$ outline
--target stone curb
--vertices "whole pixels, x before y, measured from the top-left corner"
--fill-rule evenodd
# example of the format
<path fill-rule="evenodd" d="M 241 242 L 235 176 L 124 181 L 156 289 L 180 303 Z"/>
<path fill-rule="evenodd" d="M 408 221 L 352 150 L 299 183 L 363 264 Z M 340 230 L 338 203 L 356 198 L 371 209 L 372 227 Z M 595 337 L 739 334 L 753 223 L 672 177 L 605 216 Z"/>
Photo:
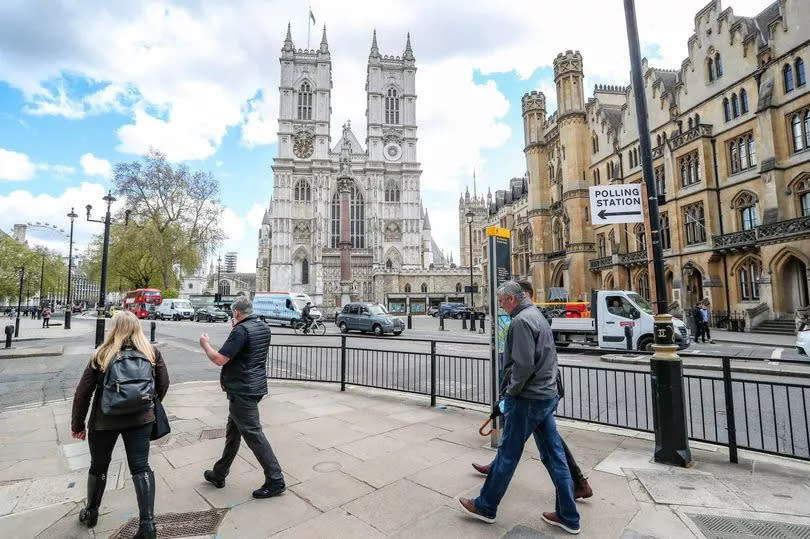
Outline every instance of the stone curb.
<path fill-rule="evenodd" d="M 63 354 L 63 345 L 43 348 L 5 349 L 0 350 L 0 359 L 32 358 L 33 357 L 60 356 Z"/>
<path fill-rule="evenodd" d="M 805 371 L 787 370 L 780 370 L 764 368 L 731 366 L 732 372 L 751 374 L 766 375 L 802 378 L 810 378 L 810 370 Z M 600 360 L 609 363 L 641 365 L 649 366 L 649 359 L 644 359 L 636 357 L 623 357 L 616 355 L 606 355 L 600 357 Z M 722 371 L 722 365 L 713 365 L 684 363 L 683 369 L 703 370 Z"/>

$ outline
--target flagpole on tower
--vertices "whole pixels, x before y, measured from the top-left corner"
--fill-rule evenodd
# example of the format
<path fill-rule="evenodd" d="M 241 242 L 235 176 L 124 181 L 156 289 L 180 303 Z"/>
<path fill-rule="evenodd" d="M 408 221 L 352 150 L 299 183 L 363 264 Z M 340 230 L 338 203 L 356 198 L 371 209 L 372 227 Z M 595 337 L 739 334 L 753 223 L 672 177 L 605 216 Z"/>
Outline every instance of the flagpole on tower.
<path fill-rule="evenodd" d="M 308 14 L 307 19 L 308 23 L 307 32 L 307 50 L 311 49 L 310 48 L 310 34 L 312 25 L 316 24 L 315 18 L 311 8 L 311 3 L 308 8 Z"/>

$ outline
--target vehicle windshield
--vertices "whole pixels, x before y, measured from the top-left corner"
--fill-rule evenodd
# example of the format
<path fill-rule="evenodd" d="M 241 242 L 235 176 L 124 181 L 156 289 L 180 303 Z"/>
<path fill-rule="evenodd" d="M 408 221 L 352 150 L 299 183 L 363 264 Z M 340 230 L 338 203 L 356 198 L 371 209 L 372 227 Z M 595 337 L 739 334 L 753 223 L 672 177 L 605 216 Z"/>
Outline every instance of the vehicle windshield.
<path fill-rule="evenodd" d="M 628 298 L 640 309 L 645 312 L 649 314 L 653 314 L 651 304 L 644 298 L 638 294 L 632 292 L 627 294 Z"/>
<path fill-rule="evenodd" d="M 186 301 L 179 301 L 175 300 L 174 303 L 174 307 L 177 308 L 181 308 L 186 309 L 191 308 L 191 306 L 190 302 Z"/>
<path fill-rule="evenodd" d="M 301 310 L 306 306 L 307 300 L 303 299 L 296 298 L 292 300 L 294 305 L 296 309 Z"/>
<path fill-rule="evenodd" d="M 385 307 L 379 304 L 369 304 L 367 306 L 369 310 L 372 315 L 385 315 L 389 314 Z"/>

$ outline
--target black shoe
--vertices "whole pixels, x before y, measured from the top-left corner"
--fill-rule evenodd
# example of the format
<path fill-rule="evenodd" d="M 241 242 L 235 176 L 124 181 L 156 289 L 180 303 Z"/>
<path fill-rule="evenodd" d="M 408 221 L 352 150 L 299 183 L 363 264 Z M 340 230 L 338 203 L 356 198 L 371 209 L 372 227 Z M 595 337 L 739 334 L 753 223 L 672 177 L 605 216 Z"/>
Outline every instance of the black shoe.
<path fill-rule="evenodd" d="M 150 471 L 132 475 L 139 511 L 139 527 L 135 539 L 156 539 L 156 528 L 154 516 L 154 504 L 155 492 L 154 473 Z"/>
<path fill-rule="evenodd" d="M 83 523 L 86 527 L 91 528 L 95 527 L 97 523 L 100 505 L 105 490 L 106 482 L 106 473 L 99 476 L 88 474 L 87 491 L 87 501 L 86 506 L 79 512 L 79 521 Z"/>
<path fill-rule="evenodd" d="M 225 479 L 219 479 L 212 470 L 206 470 L 204 473 L 204 479 L 215 486 L 217 488 L 225 488 Z"/>
<path fill-rule="evenodd" d="M 286 490 L 286 486 L 284 482 L 279 482 L 275 483 L 266 483 L 258 489 L 254 490 L 252 494 L 254 498 L 262 499 L 277 496 L 281 494 Z"/>

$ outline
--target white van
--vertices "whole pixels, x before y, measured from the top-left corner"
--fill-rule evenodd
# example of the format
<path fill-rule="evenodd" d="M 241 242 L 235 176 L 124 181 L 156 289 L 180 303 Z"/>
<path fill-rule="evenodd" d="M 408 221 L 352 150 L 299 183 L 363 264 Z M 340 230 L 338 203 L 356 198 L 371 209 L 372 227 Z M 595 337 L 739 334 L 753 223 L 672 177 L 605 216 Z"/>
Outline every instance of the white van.
<path fill-rule="evenodd" d="M 253 299 L 253 312 L 263 321 L 269 323 L 278 323 L 284 325 L 290 325 L 294 322 L 301 319 L 301 313 L 307 302 L 312 302 L 311 298 L 307 294 L 286 292 L 257 292 Z M 309 313 L 313 318 L 317 318 L 321 317 L 321 313 L 313 305 Z"/>
<path fill-rule="evenodd" d="M 155 317 L 161 320 L 173 320 L 192 319 L 194 314 L 194 310 L 189 300 L 185 299 L 163 299 L 160 305 L 156 308 Z"/>

